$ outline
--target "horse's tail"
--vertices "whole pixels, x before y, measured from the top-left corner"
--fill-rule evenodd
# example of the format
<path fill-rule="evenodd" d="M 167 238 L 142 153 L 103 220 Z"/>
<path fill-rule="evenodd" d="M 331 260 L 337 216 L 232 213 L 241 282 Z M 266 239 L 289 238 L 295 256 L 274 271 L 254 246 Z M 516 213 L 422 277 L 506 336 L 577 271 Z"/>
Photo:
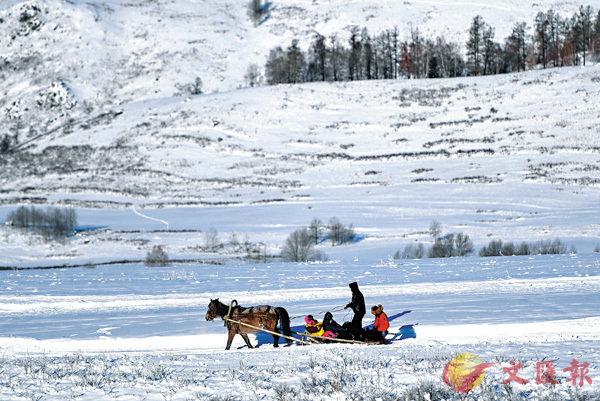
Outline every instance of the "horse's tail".
<path fill-rule="evenodd" d="M 278 317 L 279 323 L 281 326 L 284 335 L 288 337 L 291 337 L 292 333 L 291 332 L 289 315 L 286 309 L 282 307 L 276 307 L 275 309 L 277 313 Z M 288 339 L 285 340 L 290 344 L 292 343 L 292 340 Z"/>

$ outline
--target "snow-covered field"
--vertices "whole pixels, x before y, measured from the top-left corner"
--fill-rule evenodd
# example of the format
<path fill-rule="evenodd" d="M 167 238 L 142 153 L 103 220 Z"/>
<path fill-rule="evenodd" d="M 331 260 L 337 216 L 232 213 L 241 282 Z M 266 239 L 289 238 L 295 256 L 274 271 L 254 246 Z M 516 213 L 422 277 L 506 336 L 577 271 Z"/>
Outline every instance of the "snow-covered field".
<path fill-rule="evenodd" d="M 497 365 L 489 371 L 485 386 L 474 397 L 484 397 L 486 391 L 500 395 L 506 390 L 500 383 L 505 377 L 501 369 L 511 359 L 521 360 L 525 366 L 521 376 L 531 379 L 531 384 L 513 387 L 525 399 L 541 399 L 544 394 L 557 391 L 557 399 L 569 399 L 569 392 L 576 391 L 562 371 L 574 358 L 591 364 L 590 371 L 594 384 L 583 389 L 586 395 L 600 383 L 600 321 L 600 262 L 595 254 L 500 258 L 467 258 L 379 263 L 363 262 L 357 249 L 357 256 L 350 260 L 322 264 L 250 263 L 230 263 L 220 266 L 177 265 L 164 268 L 137 266 L 113 266 L 90 269 L 33 270 L 0 272 L 0 347 L 2 351 L 0 393 L 6 399 L 86 399 L 213 400 L 300 399 L 314 391 L 339 399 L 371 399 L 373 393 L 385 400 L 399 399 L 417 387 L 433 386 L 430 392 L 445 391 L 440 379 L 443 366 L 456 353 L 470 351 Z M 417 323 L 417 339 L 404 340 L 389 346 L 350 346 L 330 345 L 273 349 L 268 338 L 253 339 L 262 344 L 257 350 L 236 349 L 244 343 L 236 339 L 233 351 L 224 352 L 225 330 L 220 321 L 205 322 L 204 315 L 209 298 L 218 296 L 224 301 L 236 298 L 242 305 L 271 304 L 286 307 L 293 318 L 292 325 L 300 329 L 301 315 L 308 313 L 319 315 L 347 303 L 350 294 L 346 282 L 356 279 L 360 282 L 368 305 L 381 302 L 390 314 L 413 310 L 392 322 L 393 332 L 402 324 Z M 535 384 L 535 363 L 544 359 L 554 360 L 562 383 L 553 389 Z M 344 311 L 334 313 L 340 321 L 350 316 Z"/>

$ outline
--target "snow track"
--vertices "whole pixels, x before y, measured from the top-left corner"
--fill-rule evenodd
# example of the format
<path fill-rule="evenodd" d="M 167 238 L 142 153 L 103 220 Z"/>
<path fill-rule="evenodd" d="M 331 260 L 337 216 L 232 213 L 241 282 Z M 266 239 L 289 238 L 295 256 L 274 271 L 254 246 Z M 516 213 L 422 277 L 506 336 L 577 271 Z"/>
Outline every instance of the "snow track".
<path fill-rule="evenodd" d="M 472 347 L 477 344 L 493 343 L 497 345 L 510 343 L 540 345 L 546 343 L 577 341 L 597 341 L 600 336 L 600 317 L 579 319 L 507 324 L 420 325 L 416 327 L 418 339 L 405 342 L 411 346 L 468 345 Z M 223 349 L 226 341 L 226 329 L 222 328 L 221 333 L 177 336 L 163 336 L 120 338 L 103 337 L 96 339 L 55 339 L 41 340 L 29 338 L 20 338 L 0 337 L 0 350 L 7 353 L 30 354 L 108 353 L 123 352 L 145 353 L 150 352 L 163 352 L 192 354 L 200 352 L 209 352 Z M 237 339 L 233 344 L 237 347 L 242 345 L 241 339 Z M 271 349 L 271 344 L 263 344 L 260 349 Z M 403 346 L 404 341 L 391 346 Z"/>

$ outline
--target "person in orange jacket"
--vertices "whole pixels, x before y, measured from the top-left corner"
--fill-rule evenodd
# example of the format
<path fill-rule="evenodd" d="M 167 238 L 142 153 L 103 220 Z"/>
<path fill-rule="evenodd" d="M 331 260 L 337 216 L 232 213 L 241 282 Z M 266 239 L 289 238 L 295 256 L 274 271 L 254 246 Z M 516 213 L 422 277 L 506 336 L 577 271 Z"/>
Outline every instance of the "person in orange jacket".
<path fill-rule="evenodd" d="M 368 340 L 373 341 L 378 341 L 383 342 L 389 328 L 389 321 L 387 316 L 383 309 L 382 305 L 371 306 L 371 313 L 375 316 L 375 320 L 372 329 L 368 331 L 366 336 Z"/>

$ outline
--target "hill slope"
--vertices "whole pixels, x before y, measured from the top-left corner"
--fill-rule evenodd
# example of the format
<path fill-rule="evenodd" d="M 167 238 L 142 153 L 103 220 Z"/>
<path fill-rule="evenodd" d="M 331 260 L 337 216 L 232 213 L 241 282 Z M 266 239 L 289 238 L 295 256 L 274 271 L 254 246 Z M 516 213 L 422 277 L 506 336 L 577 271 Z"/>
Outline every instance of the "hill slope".
<path fill-rule="evenodd" d="M 480 14 L 497 29 L 497 38 L 504 38 L 515 20 L 531 20 L 536 12 L 552 7 L 564 13 L 571 13 L 579 6 L 578 2 L 550 0 L 539 1 L 527 7 L 515 0 L 486 2 L 424 1 L 325 1 L 279 0 L 272 2 L 268 17 L 256 27 L 249 18 L 245 1 L 219 0 L 179 0 L 171 2 L 137 0 L 125 2 L 117 0 L 70 1 L 54 0 L 3 1 L 0 7 L 0 121 L 7 131 L 18 132 L 21 141 L 53 129 L 59 129 L 71 119 L 87 118 L 130 102 L 171 96 L 181 92 L 183 87 L 201 77 L 206 92 L 233 90 L 244 85 L 244 75 L 251 62 L 262 66 L 269 50 L 276 45 L 288 45 L 292 38 L 299 38 L 305 45 L 316 31 L 326 34 L 339 33 L 342 37 L 350 25 L 367 26 L 373 33 L 397 25 L 405 36 L 412 24 L 426 33 L 441 34 L 463 41 L 472 16 Z M 598 6 L 600 1 L 594 0 L 590 4 Z"/>
<path fill-rule="evenodd" d="M 599 183 L 600 139 L 597 135 L 600 119 L 594 100 L 600 95 L 600 67 L 560 69 L 489 78 L 416 81 L 386 81 L 268 87 L 188 98 L 176 97 L 128 103 L 118 115 L 108 115 L 93 121 L 75 121 L 69 128 L 36 138 L 31 149 L 2 159 L 2 202 L 9 203 L 20 197 L 151 203 L 230 203 L 307 198 L 347 199 L 348 191 L 369 186 L 371 193 L 387 193 L 410 187 L 413 191 L 428 183 L 461 186 L 477 183 L 489 186 L 528 183 L 572 184 L 597 188 Z"/>

